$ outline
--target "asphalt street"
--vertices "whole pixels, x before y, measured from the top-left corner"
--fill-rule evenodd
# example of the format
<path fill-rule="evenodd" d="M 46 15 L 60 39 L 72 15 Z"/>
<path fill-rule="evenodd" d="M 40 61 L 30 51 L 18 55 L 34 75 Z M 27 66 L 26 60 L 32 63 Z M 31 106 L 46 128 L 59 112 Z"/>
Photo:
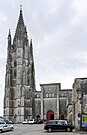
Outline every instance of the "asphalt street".
<path fill-rule="evenodd" d="M 6 132 L 0 134 L 3 135 L 81 135 L 79 134 L 83 135 L 86 134 L 87 135 L 87 133 L 85 132 L 58 132 L 60 131 L 56 132 L 53 132 L 49 133 L 45 131 L 44 130 L 44 125 L 42 124 L 32 124 L 34 125 L 26 124 L 22 125 L 24 124 L 14 124 L 14 131 Z"/>

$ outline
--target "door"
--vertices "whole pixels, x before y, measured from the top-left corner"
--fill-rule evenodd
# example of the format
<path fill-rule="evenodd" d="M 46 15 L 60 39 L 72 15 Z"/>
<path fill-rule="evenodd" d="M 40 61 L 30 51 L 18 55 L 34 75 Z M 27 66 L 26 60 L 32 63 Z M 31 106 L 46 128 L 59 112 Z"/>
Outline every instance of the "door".
<path fill-rule="evenodd" d="M 61 118 L 59 119 L 64 120 L 64 116 L 65 115 L 61 114 Z"/>
<path fill-rule="evenodd" d="M 50 109 L 47 113 L 47 120 L 54 120 L 54 112 L 51 110 Z"/>

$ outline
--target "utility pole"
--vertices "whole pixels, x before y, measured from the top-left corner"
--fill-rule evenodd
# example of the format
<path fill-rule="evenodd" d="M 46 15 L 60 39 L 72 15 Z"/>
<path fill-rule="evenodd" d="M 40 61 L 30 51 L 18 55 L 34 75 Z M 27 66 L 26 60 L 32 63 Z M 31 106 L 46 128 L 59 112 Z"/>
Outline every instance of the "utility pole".
<path fill-rule="evenodd" d="M 81 96 L 80 100 L 81 110 L 80 123 L 80 132 L 82 129 L 82 120 L 83 108 L 83 92 L 81 90 Z"/>

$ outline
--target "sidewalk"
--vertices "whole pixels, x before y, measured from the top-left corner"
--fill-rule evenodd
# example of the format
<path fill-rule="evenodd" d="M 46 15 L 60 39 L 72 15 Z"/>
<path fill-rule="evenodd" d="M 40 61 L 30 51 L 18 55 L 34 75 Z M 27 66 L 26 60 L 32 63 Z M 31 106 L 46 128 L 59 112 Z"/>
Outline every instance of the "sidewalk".
<path fill-rule="evenodd" d="M 79 134 L 86 134 L 87 135 L 87 131 L 79 131 Z"/>
<path fill-rule="evenodd" d="M 79 134 L 77 133 L 82 134 L 86 134 L 87 135 L 87 130 L 85 131 L 79 131 L 75 129 L 74 128 L 73 133 Z"/>

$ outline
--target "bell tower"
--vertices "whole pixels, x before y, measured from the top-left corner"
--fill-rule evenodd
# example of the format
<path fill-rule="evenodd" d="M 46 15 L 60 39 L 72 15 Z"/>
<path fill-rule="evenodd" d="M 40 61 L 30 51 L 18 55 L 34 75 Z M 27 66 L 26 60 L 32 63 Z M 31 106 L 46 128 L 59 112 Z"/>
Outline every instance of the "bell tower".
<path fill-rule="evenodd" d="M 8 51 L 6 67 L 5 83 L 5 87 L 4 104 L 4 117 L 7 119 L 9 119 L 17 123 L 22 121 L 25 119 L 29 119 L 32 117 L 34 117 L 34 96 L 32 96 L 36 90 L 35 83 L 35 73 L 34 64 L 33 51 L 32 40 L 29 41 L 27 32 L 26 27 L 24 23 L 23 15 L 22 10 L 22 6 L 20 6 L 20 11 L 16 29 L 13 40 L 13 42 L 12 44 L 11 37 L 11 33 L 9 29 L 8 40 L 8 48 L 7 53 Z"/>

